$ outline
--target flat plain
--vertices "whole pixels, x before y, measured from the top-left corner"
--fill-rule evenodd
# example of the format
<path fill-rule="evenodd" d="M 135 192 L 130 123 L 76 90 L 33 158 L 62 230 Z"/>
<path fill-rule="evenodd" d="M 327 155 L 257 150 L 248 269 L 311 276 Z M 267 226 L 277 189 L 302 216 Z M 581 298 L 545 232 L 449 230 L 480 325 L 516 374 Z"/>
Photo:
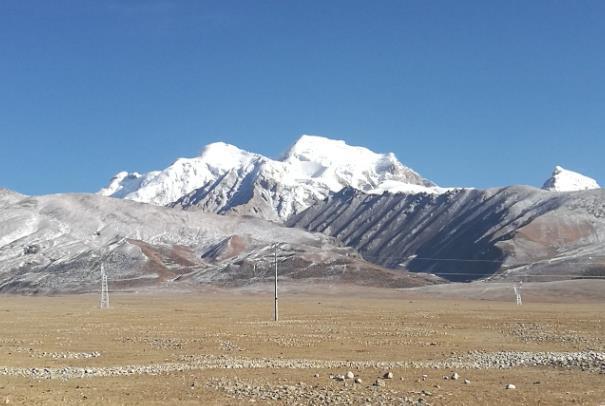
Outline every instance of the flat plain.
<path fill-rule="evenodd" d="M 0 296 L 0 404 L 196 404 L 215 405 L 264 404 L 449 404 L 520 404 L 565 405 L 572 404 L 605 405 L 605 303 L 556 303 L 532 302 L 529 297 L 522 306 L 515 305 L 512 294 L 509 301 L 436 298 L 407 295 L 405 290 L 371 290 L 365 295 L 358 289 L 348 292 L 323 294 L 318 288 L 316 292 L 284 293 L 280 298 L 280 322 L 272 322 L 273 297 L 265 292 L 209 291 L 194 293 L 113 293 L 109 310 L 98 310 L 98 295 L 77 295 L 48 297 Z M 516 389 L 505 389 L 511 383 Z"/>

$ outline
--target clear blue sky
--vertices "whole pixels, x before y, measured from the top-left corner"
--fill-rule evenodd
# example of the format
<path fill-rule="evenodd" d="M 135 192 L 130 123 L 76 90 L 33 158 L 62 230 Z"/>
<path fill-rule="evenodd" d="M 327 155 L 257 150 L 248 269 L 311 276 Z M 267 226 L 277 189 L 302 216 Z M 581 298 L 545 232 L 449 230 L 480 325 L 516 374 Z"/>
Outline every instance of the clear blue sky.
<path fill-rule="evenodd" d="M 203 145 L 219 140 L 271 156 L 278 156 L 302 133 L 325 135 L 382 152 L 393 151 L 404 163 L 441 185 L 486 187 L 520 183 L 540 185 L 557 163 L 605 181 L 605 1 L 486 1 L 250 0 L 233 1 L 121 0 L 1 0 L 0 5 L 0 186 L 30 194 L 99 190 L 118 170 L 145 171 L 164 168 L 179 156 L 195 156 Z"/>

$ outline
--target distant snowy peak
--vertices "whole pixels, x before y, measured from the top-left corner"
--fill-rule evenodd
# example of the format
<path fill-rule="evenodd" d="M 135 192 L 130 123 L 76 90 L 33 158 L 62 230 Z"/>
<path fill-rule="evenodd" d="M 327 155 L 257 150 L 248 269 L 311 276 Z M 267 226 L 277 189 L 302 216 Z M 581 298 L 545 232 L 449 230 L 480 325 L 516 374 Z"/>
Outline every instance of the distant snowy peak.
<path fill-rule="evenodd" d="M 241 149 L 233 145 L 220 142 L 215 142 L 204 147 L 201 152 L 200 156 L 197 160 L 201 162 L 210 168 L 216 168 L 223 171 L 227 171 L 236 168 L 248 165 L 257 160 L 263 158 L 261 155 L 249 152 Z"/>
<path fill-rule="evenodd" d="M 306 161 L 314 162 L 329 167 L 333 167 L 352 168 L 356 166 L 362 166 L 367 167 L 375 165 L 379 162 L 384 161 L 388 161 L 392 162 L 397 160 L 393 154 L 378 154 L 364 147 L 352 146 L 347 144 L 342 140 L 335 140 L 319 136 L 307 135 L 303 135 L 299 139 L 290 149 L 283 160 L 287 162 Z"/>
<path fill-rule="evenodd" d="M 115 175 L 110 181 L 107 187 L 100 190 L 98 194 L 105 196 L 110 196 L 122 198 L 139 188 L 144 176 L 136 172 L 131 173 L 123 171 Z"/>
<path fill-rule="evenodd" d="M 114 176 L 106 188 L 101 189 L 98 193 L 102 195 L 116 197 L 163 206 L 174 202 L 195 190 L 215 181 L 231 170 L 245 168 L 263 158 L 259 155 L 251 153 L 225 143 L 217 142 L 208 145 L 203 149 L 198 157 L 177 159 L 173 164 L 161 171 L 153 171 L 145 174 L 121 172 Z"/>
<path fill-rule="evenodd" d="M 98 192 L 102 195 L 117 197 L 159 205 L 171 205 L 186 208 L 195 207 L 205 211 L 220 213 L 234 212 L 241 214 L 249 214 L 268 219 L 282 221 L 345 187 L 351 187 L 369 193 L 442 193 L 441 189 L 398 161 L 394 154 L 378 154 L 366 148 L 347 145 L 344 141 L 334 140 L 318 136 L 302 135 L 281 160 L 275 160 L 220 142 L 209 144 L 195 158 L 181 158 L 165 169 L 144 174 L 121 172 L 114 176 L 107 187 Z"/>
<path fill-rule="evenodd" d="M 599 184 L 594 179 L 573 171 L 565 169 L 560 166 L 556 166 L 551 176 L 544 184 L 542 188 L 549 191 L 564 192 L 579 191 L 583 190 L 598 189 L 600 188 Z"/>
<path fill-rule="evenodd" d="M 385 181 L 396 181 L 408 184 L 430 187 L 435 186 L 432 182 L 422 178 L 418 173 L 400 163 L 393 153 L 383 154 L 376 153 L 364 147 L 351 146 L 340 140 L 335 140 L 323 137 L 310 135 L 303 135 L 290 149 L 283 160 L 292 170 L 305 176 L 319 179 L 323 178 L 329 185 L 331 180 L 338 182 L 330 189 L 337 191 L 345 186 L 352 186 L 358 189 L 366 191 L 372 190 Z"/>

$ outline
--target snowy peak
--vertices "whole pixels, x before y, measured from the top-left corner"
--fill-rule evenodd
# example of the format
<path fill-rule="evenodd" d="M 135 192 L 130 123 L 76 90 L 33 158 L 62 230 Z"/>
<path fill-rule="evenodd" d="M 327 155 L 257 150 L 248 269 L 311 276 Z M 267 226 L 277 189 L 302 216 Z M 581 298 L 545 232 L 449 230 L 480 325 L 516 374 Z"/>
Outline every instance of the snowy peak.
<path fill-rule="evenodd" d="M 107 187 L 100 190 L 98 194 L 105 196 L 109 196 L 122 198 L 139 188 L 142 180 L 143 176 L 137 172 L 130 173 L 125 171 L 122 171 L 115 175 L 110 181 Z"/>
<path fill-rule="evenodd" d="M 179 158 L 171 165 L 163 170 L 149 172 L 145 174 L 121 172 L 114 176 L 108 186 L 98 191 L 100 195 L 116 197 L 163 206 L 169 204 L 194 191 L 215 181 L 230 171 L 246 169 L 263 157 L 240 149 L 232 145 L 221 142 L 215 142 L 204 147 L 198 157 L 190 158 Z"/>
<path fill-rule="evenodd" d="M 191 158 L 180 158 L 164 170 L 151 172 L 144 174 L 119 172 L 99 194 L 154 204 L 178 206 L 185 208 L 195 207 L 202 210 L 218 213 L 230 213 L 249 214 L 268 219 L 283 221 L 329 195 L 346 187 L 350 187 L 369 193 L 442 193 L 441 189 L 398 161 L 394 154 L 378 154 L 366 148 L 347 145 L 344 141 L 317 136 L 303 135 L 289 150 L 281 160 L 273 160 L 264 156 L 242 150 L 232 145 L 221 142 L 212 143 L 203 148 L 199 156 Z"/>
<path fill-rule="evenodd" d="M 543 185 L 542 189 L 550 191 L 561 192 L 579 191 L 584 190 L 599 189 L 600 187 L 596 180 L 576 172 L 569 170 L 557 165 L 553 171 L 552 175 Z"/>
<path fill-rule="evenodd" d="M 319 136 L 303 135 L 290 149 L 283 161 L 290 166 L 292 170 L 310 177 L 319 179 L 323 178 L 332 191 L 336 192 L 346 185 L 365 191 L 371 191 L 386 181 L 429 187 L 436 186 L 431 182 L 422 178 L 419 174 L 399 162 L 393 153 L 380 154 L 363 147 L 351 146 L 340 140 L 335 140 Z"/>
<path fill-rule="evenodd" d="M 294 145 L 289 150 L 284 161 L 293 161 L 295 160 L 315 162 L 326 165 L 341 165 L 348 166 L 355 163 L 350 160 L 355 159 L 359 160 L 363 163 L 373 162 L 383 157 L 383 155 L 375 153 L 366 148 L 362 147 L 351 146 L 347 144 L 342 140 L 335 140 L 319 136 L 309 135 L 302 135 Z"/>
<path fill-rule="evenodd" d="M 241 149 L 233 145 L 221 142 L 216 142 L 207 145 L 202 150 L 199 158 L 198 159 L 208 166 L 217 168 L 226 171 L 246 165 L 262 156 Z"/>

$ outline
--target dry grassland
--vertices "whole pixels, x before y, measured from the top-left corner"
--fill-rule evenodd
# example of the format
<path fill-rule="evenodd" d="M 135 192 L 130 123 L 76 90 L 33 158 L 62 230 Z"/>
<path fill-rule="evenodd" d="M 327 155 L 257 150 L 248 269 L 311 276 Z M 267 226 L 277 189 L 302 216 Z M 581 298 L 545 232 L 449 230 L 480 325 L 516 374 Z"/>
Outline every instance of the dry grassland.
<path fill-rule="evenodd" d="M 111 310 L 97 310 L 97 296 L 35 297 L 0 296 L 0 404 L 233 404 L 521 404 L 564 405 L 572 404 L 605 405 L 605 375 L 598 364 L 570 360 L 568 365 L 517 365 L 511 368 L 480 364 L 479 359 L 508 359 L 508 352 L 603 352 L 605 348 L 605 304 L 515 304 L 492 301 L 409 299 L 404 292 L 388 291 L 381 297 L 286 295 L 280 299 L 281 322 L 272 322 L 272 298 L 267 294 L 203 293 L 196 294 L 112 295 Z M 383 380 L 384 386 L 373 386 L 377 379 L 390 370 L 394 378 Z M 350 370 L 362 383 L 336 377 Z M 538 360 L 546 355 L 523 354 Z M 505 390 L 506 384 L 514 384 L 517 389 Z M 445 380 L 455 372 L 461 378 Z"/>

